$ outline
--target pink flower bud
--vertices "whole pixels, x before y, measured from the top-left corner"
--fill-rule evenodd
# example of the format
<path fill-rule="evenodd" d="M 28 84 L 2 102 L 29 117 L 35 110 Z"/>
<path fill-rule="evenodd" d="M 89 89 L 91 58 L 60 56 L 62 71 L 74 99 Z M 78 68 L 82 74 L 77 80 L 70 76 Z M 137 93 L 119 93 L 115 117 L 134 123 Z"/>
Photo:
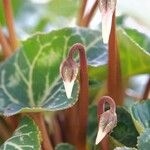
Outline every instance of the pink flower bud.
<path fill-rule="evenodd" d="M 73 59 L 69 58 L 67 58 L 60 66 L 60 73 L 63 80 L 66 93 L 67 98 L 71 98 L 72 91 L 74 83 L 75 79 L 76 80 L 78 72 L 78 65 Z"/>
<path fill-rule="evenodd" d="M 112 129 L 116 126 L 117 122 L 116 107 L 115 103 L 111 97 L 107 96 L 103 96 L 100 100 L 98 106 L 98 118 L 99 120 L 98 131 L 95 144 L 98 144 L 108 133 L 112 131 Z M 105 110 L 105 105 L 107 102 L 110 106 L 110 109 L 106 111 Z"/>
<path fill-rule="evenodd" d="M 111 29 L 112 19 L 112 17 L 116 7 L 116 0 L 99 0 L 99 6 L 102 16 L 102 34 L 103 42 L 107 44 L 108 42 Z"/>
<path fill-rule="evenodd" d="M 113 113 L 109 110 L 105 112 L 100 116 L 98 131 L 96 141 L 95 143 L 98 144 L 109 132 L 111 132 L 112 129 L 116 126 L 117 122 L 117 117 L 116 113 Z"/>

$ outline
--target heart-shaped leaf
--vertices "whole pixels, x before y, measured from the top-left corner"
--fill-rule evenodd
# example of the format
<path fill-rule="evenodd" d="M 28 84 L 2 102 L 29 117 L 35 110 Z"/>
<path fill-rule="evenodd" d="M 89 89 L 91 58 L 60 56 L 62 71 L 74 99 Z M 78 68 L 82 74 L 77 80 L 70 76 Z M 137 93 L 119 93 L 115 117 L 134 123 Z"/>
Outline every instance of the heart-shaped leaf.
<path fill-rule="evenodd" d="M 150 128 L 149 128 L 145 130 L 144 133 L 141 134 L 138 138 L 138 145 L 137 143 L 138 150 L 149 150 L 150 146 Z"/>
<path fill-rule="evenodd" d="M 135 147 L 137 142 L 137 136 L 139 135 L 135 127 L 131 116 L 127 110 L 122 107 L 118 107 L 117 110 L 117 116 L 118 120 L 117 125 L 113 130 L 112 134 L 111 132 L 111 137 L 117 141 L 122 144 L 129 147 Z"/>
<path fill-rule="evenodd" d="M 132 147 L 136 147 L 137 142 L 137 138 L 139 135 L 135 127 L 131 116 L 128 111 L 127 111 L 122 107 L 118 107 L 116 111 L 117 113 L 117 120 L 118 118 L 117 126 L 115 127 L 110 135 L 112 144 L 113 145 L 116 147 L 117 146 L 119 146 L 118 143 L 125 146 Z M 94 105 L 89 108 L 88 131 L 88 142 L 91 149 L 94 147 L 95 140 L 97 132 L 98 122 L 97 117 L 92 117 L 97 115 L 97 107 Z"/>
<path fill-rule="evenodd" d="M 79 86 L 77 80 L 73 88 L 72 94 L 70 99 L 67 98 L 64 87 L 63 82 L 60 78 L 59 72 L 59 68 L 61 63 L 67 55 L 69 49 L 73 44 L 77 43 L 82 43 L 85 47 L 87 51 L 88 60 L 93 61 L 91 60 L 96 59 L 96 62 L 102 60 L 98 56 L 95 58 L 96 54 L 99 53 L 105 52 L 105 47 L 102 46 L 102 41 L 99 37 L 99 32 L 91 30 L 79 28 L 66 28 L 59 30 L 44 34 L 40 33 L 33 36 L 25 41 L 22 42 L 22 47 L 11 57 L 5 62 L 1 65 L 0 70 L 0 101 L 1 105 L 0 108 L 0 112 L 7 116 L 15 114 L 21 112 L 30 112 L 49 111 L 53 111 L 65 109 L 72 106 L 78 100 Z M 99 48 L 103 47 L 103 49 Z M 93 53 L 93 55 L 90 54 Z"/>
<path fill-rule="evenodd" d="M 139 74 L 148 73 L 150 72 L 150 66 L 149 68 L 150 60 L 150 54 L 145 51 L 147 50 L 145 50 L 136 43 L 133 39 L 128 36 L 126 32 L 125 32 L 121 29 L 119 29 L 117 33 L 118 37 L 118 43 L 120 55 L 122 75 L 125 77 L 127 77 Z"/>
<path fill-rule="evenodd" d="M 140 133 L 144 131 L 145 129 L 150 128 L 150 100 L 145 100 L 147 101 L 143 101 L 135 104 L 131 107 L 131 113 L 136 126 L 139 132 Z"/>
<path fill-rule="evenodd" d="M 128 28 L 124 28 L 124 29 L 131 38 L 143 48 L 147 51 L 150 52 L 150 43 L 149 40 L 150 42 L 150 37 L 142 33 L 135 29 Z"/>
<path fill-rule="evenodd" d="M 19 124 L 18 128 L 17 128 L 12 136 L 12 137 L 9 138 L 0 148 L 0 150 L 25 150 L 29 149 L 40 150 L 41 148 L 40 143 L 41 141 L 40 136 L 40 132 L 38 128 L 31 118 L 27 117 L 24 117 Z"/>

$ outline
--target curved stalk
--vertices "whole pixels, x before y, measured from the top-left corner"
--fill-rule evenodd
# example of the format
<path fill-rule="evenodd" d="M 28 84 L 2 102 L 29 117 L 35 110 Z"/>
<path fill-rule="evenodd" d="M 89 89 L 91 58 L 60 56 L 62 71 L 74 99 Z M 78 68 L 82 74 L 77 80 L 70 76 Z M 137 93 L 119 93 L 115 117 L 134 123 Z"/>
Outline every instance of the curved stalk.
<path fill-rule="evenodd" d="M 99 121 L 101 114 L 102 114 L 106 111 L 105 110 L 106 103 L 108 103 L 110 108 L 109 110 L 113 113 L 117 112 L 116 111 L 116 105 L 114 101 L 111 97 L 107 96 L 103 96 L 99 101 L 98 106 L 98 112 L 97 110 L 98 119 Z"/>
<path fill-rule="evenodd" d="M 107 134 L 116 126 L 117 122 L 116 107 L 115 103 L 111 97 L 107 96 L 103 96 L 99 101 L 98 105 L 97 112 L 99 122 L 98 135 L 97 133 L 96 143 L 97 145 L 100 141 L 101 142 L 102 148 L 104 150 L 109 150 L 108 138 Z M 109 108 L 109 110 L 105 111 L 105 106 L 107 102 L 109 105 L 110 110 Z"/>
<path fill-rule="evenodd" d="M 16 33 L 14 27 L 13 17 L 13 13 L 11 4 L 11 0 L 3 0 L 4 10 L 6 21 L 9 33 L 9 38 L 11 47 L 13 51 L 15 51 L 17 47 L 17 42 Z"/>
<path fill-rule="evenodd" d="M 70 50 L 68 56 L 66 60 L 71 64 L 72 64 L 76 63 L 73 58 L 74 53 L 77 51 L 79 52 L 80 68 L 80 88 L 79 99 L 77 103 L 71 108 L 65 111 L 65 115 L 67 131 L 68 135 L 67 136 L 67 140 L 71 143 L 75 145 L 78 150 L 86 150 L 86 133 L 87 125 L 88 107 L 88 77 L 87 64 L 85 50 L 83 46 L 81 44 L 77 43 L 78 44 L 73 45 Z M 74 70 L 73 66 L 72 69 Z"/>

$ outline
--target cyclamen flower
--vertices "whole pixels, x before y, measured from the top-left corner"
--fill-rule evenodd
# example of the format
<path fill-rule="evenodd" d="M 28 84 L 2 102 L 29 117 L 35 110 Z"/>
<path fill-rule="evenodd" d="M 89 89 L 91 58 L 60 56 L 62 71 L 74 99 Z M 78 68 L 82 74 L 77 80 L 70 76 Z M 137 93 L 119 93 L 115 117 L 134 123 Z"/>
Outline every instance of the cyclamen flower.
<path fill-rule="evenodd" d="M 99 0 L 99 6 L 102 18 L 102 35 L 103 41 L 106 45 L 107 44 L 109 40 L 109 36 L 111 31 L 112 17 L 116 7 L 116 1 L 118 0 Z"/>
<path fill-rule="evenodd" d="M 71 98 L 71 96 L 73 88 L 74 83 L 77 77 L 78 71 L 78 64 L 71 58 L 67 58 L 60 66 L 60 73 L 63 80 L 66 93 L 67 98 Z"/>
<path fill-rule="evenodd" d="M 114 127 L 116 126 L 117 122 L 116 107 L 114 102 L 113 99 L 108 96 L 103 96 L 100 100 L 98 108 L 98 118 L 99 120 L 98 131 L 95 144 L 98 144 L 107 134 L 111 132 Z M 106 111 L 105 110 L 105 105 L 106 101 L 110 106 L 110 109 Z"/>

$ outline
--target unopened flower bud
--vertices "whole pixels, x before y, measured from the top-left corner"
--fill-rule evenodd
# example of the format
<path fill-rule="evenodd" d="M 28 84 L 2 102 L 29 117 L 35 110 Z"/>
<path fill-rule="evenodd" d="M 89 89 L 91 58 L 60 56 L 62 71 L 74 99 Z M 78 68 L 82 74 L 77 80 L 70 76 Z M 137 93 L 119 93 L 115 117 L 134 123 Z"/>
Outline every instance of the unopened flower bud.
<path fill-rule="evenodd" d="M 60 73 L 63 80 L 66 93 L 67 98 L 71 98 L 71 96 L 73 88 L 74 83 L 77 77 L 78 71 L 78 65 L 73 59 L 69 58 L 67 58 L 60 66 Z"/>
<path fill-rule="evenodd" d="M 106 45 L 108 43 L 110 32 L 111 31 L 112 17 L 116 7 L 116 0 L 99 0 L 99 6 L 102 16 L 102 35 L 103 41 Z"/>
<path fill-rule="evenodd" d="M 111 97 L 107 96 L 103 96 L 100 100 L 98 104 L 98 118 L 99 120 L 98 131 L 95 144 L 98 144 L 108 133 L 112 131 L 112 129 L 116 126 L 117 122 L 116 106 L 114 101 Z M 108 103 L 110 107 L 110 109 L 106 111 L 105 110 L 105 104 Z"/>
<path fill-rule="evenodd" d="M 105 112 L 101 115 L 99 122 L 99 124 L 97 136 L 95 144 L 98 144 L 109 132 L 111 132 L 112 129 L 116 126 L 117 122 L 117 117 L 116 113 L 113 113 L 109 110 Z"/>

